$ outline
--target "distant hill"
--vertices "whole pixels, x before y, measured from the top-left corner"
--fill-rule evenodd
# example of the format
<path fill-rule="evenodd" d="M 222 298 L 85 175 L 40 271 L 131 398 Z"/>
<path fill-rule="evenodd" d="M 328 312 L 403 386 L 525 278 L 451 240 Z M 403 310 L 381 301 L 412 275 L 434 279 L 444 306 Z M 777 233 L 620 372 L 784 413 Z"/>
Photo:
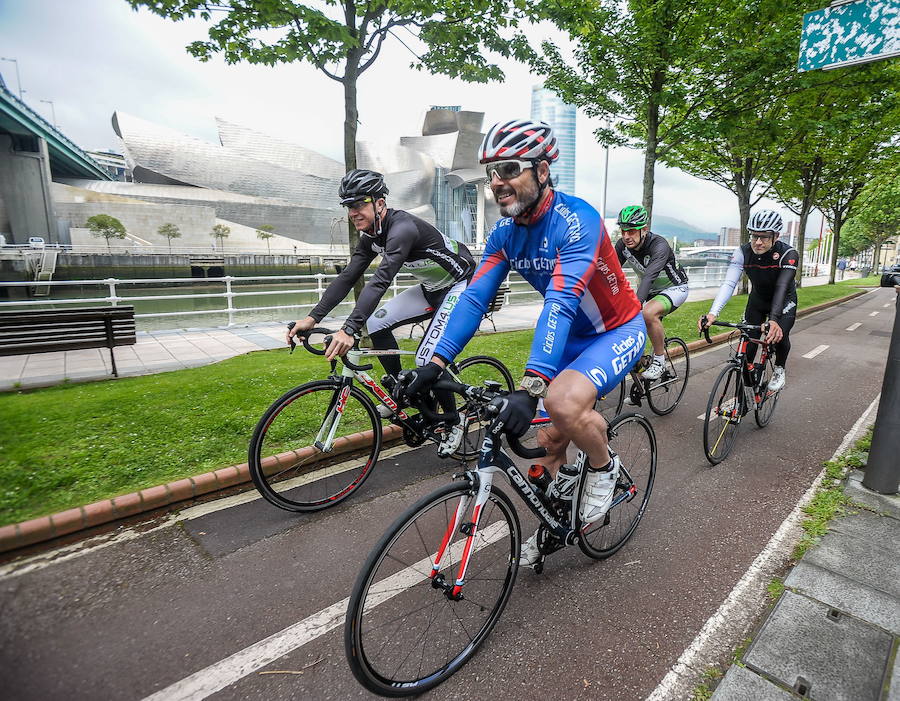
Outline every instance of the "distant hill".
<path fill-rule="evenodd" d="M 653 215 L 652 229 L 654 232 L 663 236 L 671 241 L 673 237 L 677 237 L 678 241 L 685 244 L 690 243 L 698 239 L 718 239 L 718 232 L 707 232 L 679 219 L 662 215 Z M 608 213 L 607 217 L 615 219 L 618 212 Z"/>

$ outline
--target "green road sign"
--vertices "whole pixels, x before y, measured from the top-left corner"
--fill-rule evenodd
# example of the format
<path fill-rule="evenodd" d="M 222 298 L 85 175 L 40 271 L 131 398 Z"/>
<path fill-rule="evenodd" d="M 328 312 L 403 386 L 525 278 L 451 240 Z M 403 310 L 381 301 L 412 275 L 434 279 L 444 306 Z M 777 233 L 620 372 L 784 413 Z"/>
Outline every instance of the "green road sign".
<path fill-rule="evenodd" d="M 834 2 L 831 7 L 808 13 L 804 17 L 798 64 L 798 70 L 831 69 L 900 55 L 900 0 L 853 0 L 842 2 Z"/>

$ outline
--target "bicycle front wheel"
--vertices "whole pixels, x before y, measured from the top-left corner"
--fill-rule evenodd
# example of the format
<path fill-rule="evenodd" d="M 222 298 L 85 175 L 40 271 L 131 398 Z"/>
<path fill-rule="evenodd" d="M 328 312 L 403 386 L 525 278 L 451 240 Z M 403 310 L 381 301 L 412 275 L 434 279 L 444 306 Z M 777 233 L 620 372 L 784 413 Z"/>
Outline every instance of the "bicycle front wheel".
<path fill-rule="evenodd" d="M 647 393 L 648 403 L 652 411 L 659 415 L 665 415 L 673 411 L 680 401 L 684 393 L 688 382 L 690 367 L 690 360 L 687 345 L 682 339 L 675 337 L 665 339 L 665 362 L 664 371 L 660 379 L 649 386 Z M 675 358 L 680 354 L 683 358 L 683 365 L 675 365 Z"/>
<path fill-rule="evenodd" d="M 725 459 L 730 452 L 736 439 L 738 427 L 744 411 L 743 385 L 740 368 L 729 364 L 720 373 L 710 394 L 704 418 L 704 452 L 709 462 L 714 465 Z"/>
<path fill-rule="evenodd" d="M 761 428 L 767 426 L 771 419 L 781 392 L 771 392 L 767 389 L 774 370 L 774 364 L 771 358 L 768 358 L 763 369 L 763 376 L 760 384 L 759 391 L 760 401 L 756 404 L 754 413 L 756 423 Z"/>
<path fill-rule="evenodd" d="M 502 389 L 512 392 L 514 388 L 514 382 L 511 374 L 502 361 L 489 356 L 472 356 L 462 360 L 453 368 L 461 383 L 482 388 L 486 380 L 494 381 L 500 383 Z M 485 416 L 482 412 L 473 408 L 466 412 L 466 431 L 459 448 L 452 457 L 459 460 L 473 460 L 479 453 L 483 442 L 484 432 L 492 417 Z"/>
<path fill-rule="evenodd" d="M 478 527 L 471 539 L 467 535 L 473 522 L 474 492 L 469 484 L 457 482 L 441 488 L 412 506 L 394 523 L 369 556 L 353 587 L 345 623 L 345 646 L 350 668 L 363 686 L 373 693 L 395 697 L 417 695 L 445 681 L 470 659 L 495 624 L 506 605 L 515 582 L 520 544 L 520 526 L 514 507 L 506 495 L 493 487 L 478 519 Z M 465 553 L 469 556 L 459 597 L 453 596 L 453 585 L 460 583 L 460 566 Z M 439 566 L 433 568 L 435 555 L 444 547 Z"/>
<path fill-rule="evenodd" d="M 628 414 L 616 418 L 608 427 L 609 447 L 620 456 L 622 467 L 615 489 L 612 505 L 604 518 L 583 526 L 580 532 L 579 545 L 584 553 L 594 559 L 604 559 L 618 551 L 633 534 L 644 514 L 654 484 L 657 459 L 657 448 L 655 434 L 649 420 L 638 414 Z"/>
<path fill-rule="evenodd" d="M 356 386 L 344 387 L 339 381 L 323 380 L 308 383 L 292 389 L 276 401 L 258 422 L 250 443 L 248 461 L 252 482 L 267 501 L 283 509 L 296 512 L 320 510 L 340 503 L 358 489 L 369 475 L 377 461 L 382 443 L 381 422 L 371 401 Z"/>

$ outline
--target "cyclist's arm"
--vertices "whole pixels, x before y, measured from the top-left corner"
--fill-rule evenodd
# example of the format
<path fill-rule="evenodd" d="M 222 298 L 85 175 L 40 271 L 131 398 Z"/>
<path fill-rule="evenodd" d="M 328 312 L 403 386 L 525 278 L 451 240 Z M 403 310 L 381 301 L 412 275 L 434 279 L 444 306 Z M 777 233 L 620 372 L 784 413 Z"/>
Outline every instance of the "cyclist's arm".
<path fill-rule="evenodd" d="M 651 288 L 656 279 L 665 267 L 671 255 L 671 248 L 662 236 L 654 236 L 651 241 L 650 251 L 650 261 L 646 266 L 637 291 L 638 300 L 643 304 L 649 298 Z"/>
<path fill-rule="evenodd" d="M 779 323 L 782 316 L 785 303 L 785 298 L 791 282 L 795 278 L 799 255 L 795 249 L 788 249 L 781 257 L 781 269 L 774 288 L 771 308 L 769 318 Z"/>
<path fill-rule="evenodd" d="M 733 294 L 736 286 L 740 279 L 743 272 L 744 259 L 741 247 L 738 247 L 734 253 L 726 273 L 725 279 L 710 309 L 710 314 L 717 316 Z"/>
<path fill-rule="evenodd" d="M 618 259 L 620 266 L 625 264 L 626 259 L 625 252 L 625 245 L 624 240 L 620 238 L 615 244 L 614 246 Z"/>
<path fill-rule="evenodd" d="M 434 355 L 448 362 L 453 361 L 476 332 L 487 309 L 510 270 L 510 265 L 502 246 L 506 236 L 495 227 L 487 242 L 480 264 L 474 274 L 472 281 L 461 295 L 449 318 L 445 332 L 435 348 Z"/>
<path fill-rule="evenodd" d="M 578 217 L 566 232 L 564 241 L 558 250 L 557 259 L 550 282 L 546 289 L 543 309 L 538 320 L 529 358 L 525 370 L 551 381 L 557 374 L 571 326 L 588 285 L 597 268 L 596 263 L 605 232 L 597 214 L 591 210 L 581 209 Z"/>
<path fill-rule="evenodd" d="M 344 328 L 356 333 L 375 310 L 383 295 L 406 260 L 418 235 L 414 225 L 410 222 L 398 221 L 391 228 L 387 236 L 381 262 L 370 280 L 365 286 L 359 297 L 355 306 L 345 323 Z"/>
<path fill-rule="evenodd" d="M 376 254 L 361 239 L 347 265 L 325 290 L 321 299 L 309 314 L 318 324 L 336 306 L 345 298 L 355 283 L 365 272 Z"/>

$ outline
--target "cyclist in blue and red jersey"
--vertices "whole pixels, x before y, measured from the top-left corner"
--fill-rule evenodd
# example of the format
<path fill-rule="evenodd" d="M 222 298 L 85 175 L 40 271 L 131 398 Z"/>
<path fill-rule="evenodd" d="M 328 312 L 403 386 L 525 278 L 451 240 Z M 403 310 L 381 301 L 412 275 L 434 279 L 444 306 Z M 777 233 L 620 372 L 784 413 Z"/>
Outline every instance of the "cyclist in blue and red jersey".
<path fill-rule="evenodd" d="M 519 437 L 528 429 L 540 397 L 553 425 L 538 438 L 548 452 L 546 464 L 553 474 L 563 462 L 570 439 L 590 458 L 581 515 L 588 523 L 602 518 L 610 506 L 621 463 L 608 449 L 605 420 L 594 408 L 597 397 L 607 394 L 622 380 L 643 352 L 647 333 L 639 302 L 624 275 L 599 213 L 584 200 L 553 190 L 549 166 L 560 154 L 551 127 L 542 121 L 515 120 L 496 124 L 487 133 L 479 150 L 480 162 L 484 164 L 493 194 L 503 216 L 493 227 L 479 267 L 448 321 L 448 326 L 429 364 L 409 372 L 407 393 L 414 397 L 431 386 L 474 334 L 491 300 L 511 269 L 516 271 L 545 297 L 520 389 L 507 396 L 498 416 L 508 433 Z M 523 545 L 519 564 L 532 565 L 540 557 L 536 534 Z"/>

